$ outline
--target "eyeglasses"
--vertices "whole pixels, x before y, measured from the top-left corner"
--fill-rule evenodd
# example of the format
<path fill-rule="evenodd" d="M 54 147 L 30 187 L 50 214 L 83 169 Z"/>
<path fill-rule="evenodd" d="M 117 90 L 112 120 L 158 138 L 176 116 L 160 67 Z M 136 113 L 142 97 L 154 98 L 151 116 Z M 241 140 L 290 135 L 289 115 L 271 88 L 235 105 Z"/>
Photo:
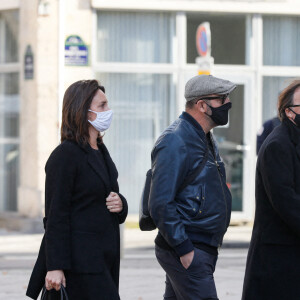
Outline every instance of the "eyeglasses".
<path fill-rule="evenodd" d="M 291 105 L 286 108 L 295 107 L 300 107 L 300 105 Z"/>
<path fill-rule="evenodd" d="M 226 94 L 222 95 L 214 96 L 199 98 L 196 103 L 200 100 L 217 100 L 217 99 L 221 100 L 222 105 L 224 104 L 229 95 L 230 94 Z"/>

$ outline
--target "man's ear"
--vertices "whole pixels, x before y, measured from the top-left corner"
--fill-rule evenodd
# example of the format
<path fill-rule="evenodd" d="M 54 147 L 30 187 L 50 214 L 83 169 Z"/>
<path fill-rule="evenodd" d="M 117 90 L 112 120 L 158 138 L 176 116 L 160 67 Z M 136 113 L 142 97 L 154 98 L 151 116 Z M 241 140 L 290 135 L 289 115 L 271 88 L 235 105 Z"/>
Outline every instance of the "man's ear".
<path fill-rule="evenodd" d="M 207 108 L 206 107 L 207 105 L 204 101 L 200 100 L 199 100 L 196 105 L 197 105 L 199 110 L 203 113 L 206 113 Z"/>
<path fill-rule="evenodd" d="M 285 111 L 285 113 L 288 118 L 295 119 L 293 118 L 294 116 L 294 115 L 292 111 L 288 108 L 286 108 Z"/>

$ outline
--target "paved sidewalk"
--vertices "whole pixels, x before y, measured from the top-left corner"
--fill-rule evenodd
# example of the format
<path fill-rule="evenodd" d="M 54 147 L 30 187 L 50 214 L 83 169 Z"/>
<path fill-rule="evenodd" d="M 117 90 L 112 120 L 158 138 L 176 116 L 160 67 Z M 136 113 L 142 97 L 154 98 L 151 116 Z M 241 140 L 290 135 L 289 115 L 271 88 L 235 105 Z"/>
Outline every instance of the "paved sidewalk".
<path fill-rule="evenodd" d="M 252 226 L 230 226 L 227 232 L 224 237 L 223 248 L 248 248 L 251 237 L 252 230 Z M 155 235 L 156 237 L 157 231 L 156 230 L 147 232 L 143 232 L 138 229 L 125 229 L 124 234 L 124 243 L 125 249 L 129 248 L 144 247 L 152 247 L 154 243 Z"/>
<path fill-rule="evenodd" d="M 162 299 L 165 274 L 156 261 L 154 251 L 154 239 L 157 232 L 142 232 L 138 229 L 124 229 L 124 247 L 123 258 L 121 262 L 120 287 L 121 300 L 147 300 Z M 42 234 L 23 234 L 1 231 L 0 232 L 0 299 L 19 300 L 25 299 L 25 292 L 30 274 L 34 264 L 40 244 L 42 238 Z M 241 296 L 243 278 L 248 245 L 251 233 L 251 227 L 244 226 L 240 227 L 230 227 L 225 237 L 224 246 L 220 253 L 215 276 L 219 298 L 222 300 L 240 300 Z"/>

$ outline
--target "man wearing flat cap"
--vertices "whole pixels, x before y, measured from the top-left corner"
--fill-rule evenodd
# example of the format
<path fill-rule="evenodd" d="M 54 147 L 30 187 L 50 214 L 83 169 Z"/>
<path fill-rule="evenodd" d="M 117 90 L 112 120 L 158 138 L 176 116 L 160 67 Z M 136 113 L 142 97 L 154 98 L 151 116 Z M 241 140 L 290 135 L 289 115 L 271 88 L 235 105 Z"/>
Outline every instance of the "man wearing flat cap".
<path fill-rule="evenodd" d="M 219 155 L 218 149 L 211 132 L 214 127 L 227 124 L 229 110 L 232 106 L 228 95 L 235 89 L 236 85 L 229 81 L 206 75 L 192 77 L 187 83 L 185 89 L 186 109 L 178 119 L 164 131 L 158 139 L 152 151 L 152 177 L 149 201 L 149 208 L 151 216 L 159 231 L 155 241 L 156 246 L 155 250 L 158 261 L 166 273 L 166 283 L 164 299 L 190 300 L 201 299 L 218 299 L 213 275 L 218 255 L 218 251 L 230 221 L 231 207 L 231 195 L 227 186 L 224 165 Z"/>

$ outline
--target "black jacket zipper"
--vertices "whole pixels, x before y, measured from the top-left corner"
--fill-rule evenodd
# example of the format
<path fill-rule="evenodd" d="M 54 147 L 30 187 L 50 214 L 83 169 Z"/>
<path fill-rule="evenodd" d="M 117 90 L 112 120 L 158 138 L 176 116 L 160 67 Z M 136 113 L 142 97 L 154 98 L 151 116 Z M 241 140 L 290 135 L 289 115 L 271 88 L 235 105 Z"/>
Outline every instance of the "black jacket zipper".
<path fill-rule="evenodd" d="M 214 160 L 216 166 L 218 170 L 219 178 L 222 190 L 224 202 L 225 204 L 225 218 L 224 231 L 226 230 L 227 218 L 227 209 L 228 209 L 226 200 L 224 190 L 222 181 L 221 177 L 223 177 L 223 174 L 221 173 L 220 166 L 217 161 L 215 150 L 215 146 L 212 139 L 211 134 L 210 135 L 210 140 L 213 148 L 213 152 Z M 210 146 L 208 145 L 207 145 L 208 147 Z"/>

